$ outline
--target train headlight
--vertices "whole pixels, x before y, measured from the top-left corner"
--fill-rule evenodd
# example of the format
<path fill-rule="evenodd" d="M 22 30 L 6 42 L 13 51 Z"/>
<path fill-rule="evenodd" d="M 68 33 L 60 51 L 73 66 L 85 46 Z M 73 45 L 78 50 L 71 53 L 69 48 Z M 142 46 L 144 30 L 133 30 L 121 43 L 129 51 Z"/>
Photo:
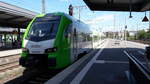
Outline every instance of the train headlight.
<path fill-rule="evenodd" d="M 56 52 L 57 50 L 57 48 L 55 47 L 53 48 L 49 48 L 45 50 L 45 54 L 46 53 Z"/>
<path fill-rule="evenodd" d="M 30 51 L 26 48 L 22 48 L 22 52 L 28 52 Z"/>

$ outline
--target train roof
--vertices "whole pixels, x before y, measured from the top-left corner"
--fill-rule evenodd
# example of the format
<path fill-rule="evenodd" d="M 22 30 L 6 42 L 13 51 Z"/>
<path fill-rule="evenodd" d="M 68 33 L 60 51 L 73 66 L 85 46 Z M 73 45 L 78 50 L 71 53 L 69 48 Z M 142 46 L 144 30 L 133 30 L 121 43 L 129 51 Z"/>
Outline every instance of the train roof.
<path fill-rule="evenodd" d="M 46 16 L 59 15 L 65 16 L 73 22 L 77 22 L 85 24 L 85 23 L 77 19 L 72 16 L 71 16 L 68 14 L 61 12 L 55 12 L 53 13 L 41 14 L 40 14 L 35 17 L 42 17 Z M 86 25 L 88 25 L 87 23 Z"/>
<path fill-rule="evenodd" d="M 84 29 L 82 30 L 88 32 L 88 33 L 92 33 L 91 32 L 89 25 L 84 23 L 84 22 L 81 21 L 77 19 L 72 16 L 71 16 L 68 14 L 61 12 L 56 12 L 54 13 L 48 13 L 44 15 L 44 14 L 37 15 L 37 17 L 41 17 L 48 16 L 57 15 L 64 16 L 71 20 L 73 23 L 77 24 L 77 26 L 82 26 L 83 28 L 88 28 L 86 30 Z"/>

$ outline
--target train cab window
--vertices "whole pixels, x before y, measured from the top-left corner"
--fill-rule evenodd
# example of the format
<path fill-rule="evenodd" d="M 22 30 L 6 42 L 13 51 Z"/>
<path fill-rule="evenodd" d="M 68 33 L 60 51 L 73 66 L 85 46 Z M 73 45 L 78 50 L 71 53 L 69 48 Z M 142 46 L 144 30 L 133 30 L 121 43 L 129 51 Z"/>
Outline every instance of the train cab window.
<path fill-rule="evenodd" d="M 26 39 L 28 39 L 34 41 L 41 41 L 55 38 L 57 31 L 58 27 L 58 23 L 56 22 L 37 22 L 32 24 L 31 29 L 30 29 Z"/>
<path fill-rule="evenodd" d="M 37 20 L 35 20 L 32 24 L 28 33 L 26 37 L 26 39 L 33 41 L 41 41 L 45 40 L 54 39 L 56 36 L 58 29 L 59 23 L 59 19 L 53 20 L 54 19 L 51 20 L 47 19 L 49 20 L 41 18 L 37 18 Z"/>
<path fill-rule="evenodd" d="M 78 35 L 77 34 L 76 28 L 74 28 L 74 36 Z"/>

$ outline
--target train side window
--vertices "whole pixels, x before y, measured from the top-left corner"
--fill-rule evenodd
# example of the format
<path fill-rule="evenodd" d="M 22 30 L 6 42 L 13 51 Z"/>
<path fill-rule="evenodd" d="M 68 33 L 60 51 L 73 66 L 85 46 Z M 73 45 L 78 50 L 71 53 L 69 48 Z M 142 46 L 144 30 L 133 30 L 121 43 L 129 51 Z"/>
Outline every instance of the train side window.
<path fill-rule="evenodd" d="M 71 32 L 72 25 L 71 24 L 69 25 L 68 26 L 65 30 L 64 35 L 65 37 L 69 37 L 68 36 Z"/>
<path fill-rule="evenodd" d="M 74 36 L 76 36 L 77 32 L 75 27 L 74 30 Z"/>

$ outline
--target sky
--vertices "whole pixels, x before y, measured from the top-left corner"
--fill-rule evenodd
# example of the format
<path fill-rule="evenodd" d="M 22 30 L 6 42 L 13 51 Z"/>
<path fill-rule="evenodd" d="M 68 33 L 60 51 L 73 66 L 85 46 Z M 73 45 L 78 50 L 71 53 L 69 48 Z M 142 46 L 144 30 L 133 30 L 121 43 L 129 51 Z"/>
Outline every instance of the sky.
<path fill-rule="evenodd" d="M 134 31 L 144 29 L 148 29 L 149 27 L 149 23 L 147 22 L 142 22 L 143 17 L 145 16 L 145 12 L 132 12 L 132 14 L 133 18 L 129 18 L 129 12 L 119 12 L 113 11 L 115 12 L 105 11 L 91 11 L 86 5 L 83 0 L 45 0 L 46 4 L 46 13 L 59 12 L 63 12 L 68 13 L 68 8 L 71 3 L 74 6 L 84 6 L 86 7 L 82 8 L 80 13 L 81 17 L 80 20 L 88 24 L 94 29 L 100 31 L 120 31 L 124 29 L 125 27 L 126 24 L 129 31 Z M 0 0 L 1 1 L 18 6 L 35 12 L 40 13 L 41 13 L 41 0 Z M 79 19 L 79 13 L 77 8 L 74 8 L 74 17 L 78 19 Z M 149 14 L 148 10 L 146 13 L 148 18 Z"/>

